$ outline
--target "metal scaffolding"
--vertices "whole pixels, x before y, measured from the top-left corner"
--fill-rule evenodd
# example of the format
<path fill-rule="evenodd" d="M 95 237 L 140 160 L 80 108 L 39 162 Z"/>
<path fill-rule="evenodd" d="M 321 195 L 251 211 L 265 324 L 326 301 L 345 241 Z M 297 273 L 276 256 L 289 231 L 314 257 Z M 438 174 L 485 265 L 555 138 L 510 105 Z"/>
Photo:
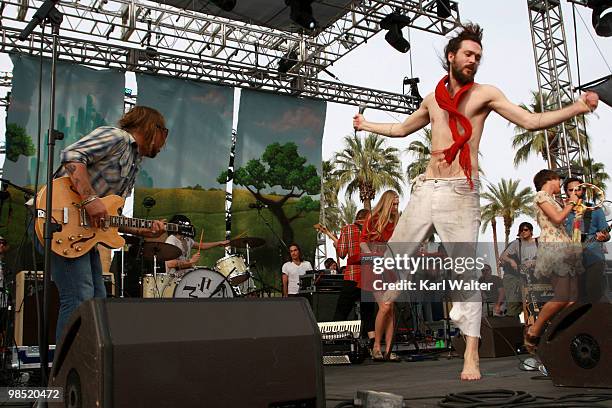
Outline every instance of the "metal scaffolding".
<path fill-rule="evenodd" d="M 574 102 L 572 79 L 561 6 L 559 0 L 527 0 L 528 6 L 540 101 L 543 112 L 562 108 L 565 104 Z M 574 118 L 546 131 L 547 138 L 547 158 L 549 168 L 559 170 L 562 176 L 570 176 L 576 173 L 576 169 L 571 167 L 571 162 L 583 164 L 581 140 L 581 135 L 586 135 L 584 122 Z"/>
<path fill-rule="evenodd" d="M 116 68 L 121 70 L 179 77 L 225 85 L 300 96 L 353 105 L 365 103 L 368 107 L 402 113 L 411 113 L 417 108 L 418 101 L 411 96 L 371 89 L 320 79 L 319 75 L 335 62 L 380 31 L 379 21 L 391 12 L 399 12 L 411 18 L 411 27 L 440 35 L 445 35 L 460 24 L 457 2 L 450 2 L 450 16 L 446 18 L 437 16 L 437 0 L 365 0 L 350 3 L 342 17 L 313 35 L 282 31 L 182 9 L 150 1 L 122 0 L 80 0 L 71 2 L 61 2 L 57 7 L 64 15 L 60 59 L 94 67 Z M 0 51 L 38 54 L 42 40 L 44 56 L 50 55 L 50 43 L 41 37 L 39 30 L 26 42 L 17 41 L 17 35 L 40 5 L 40 1 L 9 0 L 2 3 Z M 293 54 L 297 60 L 287 73 L 280 73 L 277 68 L 280 61 Z"/>

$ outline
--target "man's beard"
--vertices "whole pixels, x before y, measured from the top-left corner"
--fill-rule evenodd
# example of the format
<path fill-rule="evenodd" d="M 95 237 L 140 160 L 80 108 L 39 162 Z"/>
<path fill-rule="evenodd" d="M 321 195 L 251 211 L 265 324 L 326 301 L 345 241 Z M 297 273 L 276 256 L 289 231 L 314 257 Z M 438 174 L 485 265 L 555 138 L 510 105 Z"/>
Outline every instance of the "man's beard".
<path fill-rule="evenodd" d="M 470 76 L 463 73 L 461 69 L 458 69 L 456 65 L 452 63 L 451 64 L 451 70 L 452 74 L 455 79 L 460 85 L 464 85 L 473 82 L 477 70 L 478 69 L 474 68 Z"/>

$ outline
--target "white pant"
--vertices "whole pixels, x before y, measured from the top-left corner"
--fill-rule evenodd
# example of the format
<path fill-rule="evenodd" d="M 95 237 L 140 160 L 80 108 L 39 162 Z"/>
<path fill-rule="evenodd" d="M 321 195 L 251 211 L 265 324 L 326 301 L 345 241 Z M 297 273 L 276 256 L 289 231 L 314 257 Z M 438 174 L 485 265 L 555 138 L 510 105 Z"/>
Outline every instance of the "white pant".
<path fill-rule="evenodd" d="M 427 239 L 435 231 L 439 236 L 449 257 L 458 256 L 468 256 L 475 257 L 480 224 L 479 181 L 474 179 L 474 189 L 471 189 L 466 179 L 426 179 L 422 174 L 417 179 L 409 202 L 401 216 L 390 240 L 387 256 L 399 253 L 413 255 L 421 242 Z M 480 291 L 462 291 L 453 295 L 453 306 L 449 317 L 466 336 L 480 337 L 480 329 L 482 309 Z M 466 271 L 461 274 L 457 274 L 454 278 L 465 280 L 475 278 L 474 271 Z"/>

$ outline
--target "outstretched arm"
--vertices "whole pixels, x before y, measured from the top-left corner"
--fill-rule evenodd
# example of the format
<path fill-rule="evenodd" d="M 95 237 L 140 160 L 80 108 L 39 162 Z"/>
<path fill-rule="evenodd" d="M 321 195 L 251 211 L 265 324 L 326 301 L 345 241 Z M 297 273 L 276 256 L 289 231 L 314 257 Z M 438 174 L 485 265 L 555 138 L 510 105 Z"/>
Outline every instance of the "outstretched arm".
<path fill-rule="evenodd" d="M 578 115 L 592 112 L 598 105 L 598 96 L 593 92 L 589 92 L 582 94 L 578 100 L 572 104 L 558 110 L 539 113 L 531 113 L 509 101 L 503 93 L 498 89 L 492 86 L 486 87 L 490 98 L 489 103 L 489 107 L 496 112 L 509 121 L 529 131 L 545 129 L 555 126 Z"/>
<path fill-rule="evenodd" d="M 428 96 L 422 103 L 420 107 L 413 113 L 402 123 L 375 123 L 366 121 L 362 114 L 358 114 L 353 117 L 353 126 L 355 130 L 362 130 L 390 137 L 404 137 L 426 126 L 430 122 L 429 113 L 427 106 L 429 100 L 432 96 Z"/>

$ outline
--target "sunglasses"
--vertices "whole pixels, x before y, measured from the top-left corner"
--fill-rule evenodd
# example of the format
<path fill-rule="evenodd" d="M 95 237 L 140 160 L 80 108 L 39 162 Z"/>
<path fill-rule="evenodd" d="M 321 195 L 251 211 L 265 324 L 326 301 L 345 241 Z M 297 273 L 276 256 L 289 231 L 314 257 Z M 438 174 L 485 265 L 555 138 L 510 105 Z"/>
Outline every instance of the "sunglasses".
<path fill-rule="evenodd" d="M 531 232 L 531 229 L 527 228 L 523 228 L 519 231 L 523 232 L 527 231 Z"/>
<path fill-rule="evenodd" d="M 161 130 L 164 135 L 164 137 L 167 137 L 169 132 L 168 128 L 164 127 L 160 125 L 156 125 L 156 128 L 160 130 Z"/>
<path fill-rule="evenodd" d="M 575 187 L 577 188 L 570 189 L 567 191 L 572 192 L 581 191 L 584 189 L 581 187 Z"/>

